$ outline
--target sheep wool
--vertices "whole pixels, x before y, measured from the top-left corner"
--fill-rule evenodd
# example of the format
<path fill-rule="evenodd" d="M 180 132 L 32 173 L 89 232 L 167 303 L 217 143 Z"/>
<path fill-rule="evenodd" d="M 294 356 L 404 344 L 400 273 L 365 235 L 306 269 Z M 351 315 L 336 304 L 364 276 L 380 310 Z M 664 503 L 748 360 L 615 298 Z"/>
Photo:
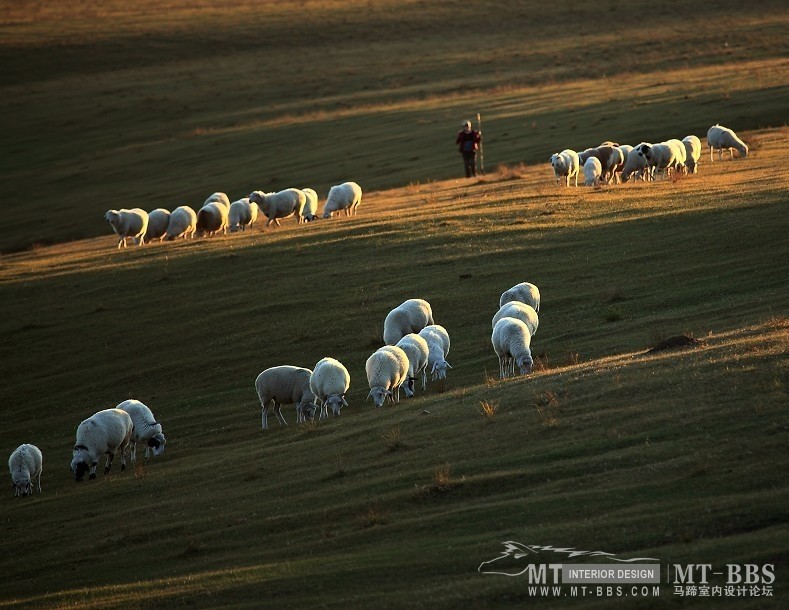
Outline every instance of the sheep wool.
<path fill-rule="evenodd" d="M 500 307 L 512 301 L 519 301 L 533 307 L 536 312 L 540 312 L 540 292 L 537 286 L 528 282 L 522 282 L 512 287 L 501 294 L 499 303 Z"/>
<path fill-rule="evenodd" d="M 229 209 L 231 204 L 229 198 L 226 193 L 222 192 L 215 192 L 206 199 L 202 207 L 204 207 L 211 203 L 219 203 L 223 205 Z"/>
<path fill-rule="evenodd" d="M 321 407 L 320 419 L 328 418 L 328 411 L 330 407 L 335 417 L 339 416 L 342 406 L 348 406 L 345 395 L 350 385 L 350 375 L 346 367 L 336 359 L 329 357 L 324 357 L 315 366 L 309 381 L 310 390 L 316 398 L 316 403 Z"/>
<path fill-rule="evenodd" d="M 532 336 L 536 333 L 539 323 L 538 315 L 535 309 L 531 306 L 518 301 L 513 301 L 504 304 L 494 316 L 492 320 L 492 328 L 495 328 L 496 323 L 503 317 L 510 317 L 518 319 L 522 321 L 527 325 Z"/>
<path fill-rule="evenodd" d="M 170 241 L 180 237 L 186 238 L 193 238 L 197 228 L 197 216 L 194 210 L 189 206 L 180 206 L 171 213 L 166 233 L 166 239 Z"/>
<path fill-rule="evenodd" d="M 578 153 L 570 149 L 566 149 L 558 153 L 554 153 L 550 158 L 550 162 L 552 166 L 557 185 L 558 187 L 564 178 L 565 187 L 570 187 L 570 180 L 574 178 L 575 186 L 577 187 L 578 174 L 580 169 Z"/>
<path fill-rule="evenodd" d="M 585 182 L 585 186 L 592 186 L 596 187 L 600 185 L 602 178 L 603 171 L 601 163 L 597 157 L 590 156 L 584 163 L 583 167 Z"/>
<path fill-rule="evenodd" d="M 146 232 L 144 238 L 145 242 L 149 243 L 155 239 L 163 240 L 166 234 L 171 214 L 169 210 L 162 208 L 158 208 L 148 213 L 149 218 Z"/>
<path fill-rule="evenodd" d="M 491 340 L 494 350 L 499 359 L 500 369 L 500 379 L 515 375 L 515 365 L 519 368 L 521 374 L 527 374 L 532 371 L 533 363 L 530 346 L 531 336 L 527 324 L 517 318 L 503 317 L 496 324 L 493 329 Z"/>
<path fill-rule="evenodd" d="M 252 226 L 256 222 L 259 209 L 257 203 L 251 203 L 248 198 L 243 198 L 230 204 L 228 216 L 228 224 L 230 232 L 235 232 L 239 230 L 244 231 L 248 226 Z"/>
<path fill-rule="evenodd" d="M 130 456 L 132 462 L 136 462 L 137 443 L 145 443 L 145 459 L 149 459 L 149 453 L 152 449 L 154 456 L 160 456 L 164 451 L 166 441 L 161 424 L 157 422 L 150 408 L 138 400 L 130 399 L 117 404 L 116 408 L 126 412 L 130 415 L 133 425 L 133 431 L 130 443 Z"/>
<path fill-rule="evenodd" d="M 331 218 L 335 212 L 344 210 L 346 216 L 356 215 L 357 211 L 362 199 L 362 188 L 355 182 L 345 182 L 341 184 L 333 186 L 329 190 L 323 212 L 323 218 Z"/>
<path fill-rule="evenodd" d="M 258 205 L 260 210 L 268 219 L 265 227 L 268 227 L 273 221 L 277 226 L 281 226 L 279 220 L 295 215 L 299 215 L 303 209 L 306 203 L 306 196 L 303 191 L 294 188 L 290 188 L 274 193 L 265 193 L 261 191 L 253 191 L 249 196 L 249 201 Z"/>
<path fill-rule="evenodd" d="M 120 453 L 122 462 L 121 469 L 125 470 L 125 449 L 130 442 L 133 430 L 133 423 L 129 414 L 119 409 L 114 408 L 97 412 L 89 418 L 81 422 L 77 429 L 71 469 L 75 476 L 76 481 L 82 481 L 86 471 L 89 471 L 89 479 L 95 479 L 98 461 L 102 454 L 107 454 L 104 475 L 110 472 L 113 459 L 116 454 Z"/>
<path fill-rule="evenodd" d="M 395 345 L 405 352 L 409 363 L 406 382 L 402 386 L 407 398 L 413 397 L 415 390 L 415 380 L 419 374 L 422 378 L 422 389 L 426 389 L 426 379 L 429 354 L 429 347 L 426 340 L 420 335 L 413 333 L 408 333 Z"/>
<path fill-rule="evenodd" d="M 23 496 L 32 495 L 34 491 L 34 481 L 38 492 L 41 493 L 41 477 L 43 461 L 43 457 L 39 448 L 34 445 L 25 443 L 21 445 L 11 453 L 8 463 L 9 469 L 15 493 L 15 496 Z"/>
<path fill-rule="evenodd" d="M 197 232 L 202 235 L 212 236 L 220 232 L 227 233 L 229 207 L 220 202 L 214 201 L 206 204 L 197 212 Z"/>
<path fill-rule="evenodd" d="M 315 402 L 315 396 L 310 389 L 310 378 L 312 374 L 311 369 L 288 365 L 282 365 L 268 368 L 259 374 L 255 381 L 255 386 L 262 408 L 262 429 L 267 429 L 268 405 L 273 402 L 273 410 L 280 425 L 284 427 L 288 425 L 281 412 L 281 404 L 296 404 L 297 422 L 301 422 L 313 417 L 318 408 Z"/>
<path fill-rule="evenodd" d="M 305 196 L 305 204 L 299 216 L 299 222 L 309 222 L 317 219 L 318 203 L 318 194 L 313 188 L 302 188 L 301 190 Z"/>
<path fill-rule="evenodd" d="M 365 363 L 365 368 L 370 390 L 368 397 L 372 397 L 375 407 L 381 407 L 388 396 L 392 402 L 399 402 L 399 391 L 401 386 L 406 380 L 408 372 L 408 357 L 401 348 L 394 346 L 384 346 L 372 354 Z"/>
<path fill-rule="evenodd" d="M 749 151 L 748 147 L 737 135 L 733 130 L 718 124 L 716 124 L 709 129 L 707 135 L 707 141 L 710 151 L 710 161 L 713 162 L 713 152 L 716 148 L 719 152 L 719 160 L 723 161 L 723 151 L 728 150 L 730 154 L 730 158 L 733 159 L 733 149 L 737 149 L 743 157 L 747 158 Z"/>
<path fill-rule="evenodd" d="M 405 301 L 387 314 L 384 323 L 383 338 L 386 345 L 395 345 L 401 338 L 410 333 L 417 333 L 427 326 L 434 324 L 431 305 L 426 300 L 416 298 Z"/>
<path fill-rule="evenodd" d="M 444 327 L 440 325 L 434 324 L 426 327 L 417 333 L 427 342 L 429 351 L 428 358 L 428 367 L 430 370 L 432 380 L 445 379 L 447 369 L 453 368 L 446 360 L 450 347 L 450 338 L 448 333 Z"/>
<path fill-rule="evenodd" d="M 699 138 L 694 135 L 689 135 L 682 139 L 682 141 L 686 151 L 686 161 L 685 166 L 687 173 L 696 174 L 698 171 L 698 166 L 701 154 L 701 143 Z"/>
<path fill-rule="evenodd" d="M 132 209 L 108 210 L 105 214 L 104 218 L 112 227 L 115 233 L 119 236 L 118 249 L 127 247 L 126 238 L 132 238 L 139 247 L 144 244 L 144 236 L 147 230 L 149 217 L 147 212 L 139 208 Z"/>

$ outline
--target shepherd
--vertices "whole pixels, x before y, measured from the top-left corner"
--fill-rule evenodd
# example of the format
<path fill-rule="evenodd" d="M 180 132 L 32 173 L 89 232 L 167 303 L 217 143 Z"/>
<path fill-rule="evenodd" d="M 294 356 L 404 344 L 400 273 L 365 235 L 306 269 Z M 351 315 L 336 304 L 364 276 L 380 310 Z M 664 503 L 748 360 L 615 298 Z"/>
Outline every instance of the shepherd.
<path fill-rule="evenodd" d="M 467 178 L 476 176 L 476 152 L 480 149 L 482 136 L 481 131 L 473 130 L 471 121 L 467 120 L 462 123 L 463 129 L 457 133 L 456 141 L 459 151 L 462 155 L 463 159 L 465 174 Z"/>

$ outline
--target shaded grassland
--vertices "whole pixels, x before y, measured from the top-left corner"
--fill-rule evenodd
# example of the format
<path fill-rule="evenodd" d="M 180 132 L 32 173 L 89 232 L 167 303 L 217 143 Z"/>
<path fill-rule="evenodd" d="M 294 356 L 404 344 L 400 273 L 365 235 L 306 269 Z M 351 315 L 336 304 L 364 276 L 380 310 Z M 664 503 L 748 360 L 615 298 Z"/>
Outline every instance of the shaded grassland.
<path fill-rule="evenodd" d="M 786 173 L 774 160 L 789 154 L 787 129 L 744 133 L 754 150 L 748 159 L 703 164 L 697 177 L 600 189 L 556 189 L 544 164 L 506 168 L 475 181 L 445 180 L 367 194 L 359 216 L 217 238 L 115 251 L 112 235 L 3 256 L 0 262 L 0 298 L 7 309 L 1 323 L 2 444 L 8 453 L 21 442 L 36 442 L 45 455 L 43 495 L 2 502 L 0 606 L 167 607 L 351 606 L 493 607 L 535 605 L 524 580 L 479 574 L 478 565 L 499 555 L 504 540 L 660 558 L 662 563 L 775 563 L 775 600 L 739 599 L 736 607 L 771 607 L 787 595 L 787 348 L 789 343 Z M 413 400 L 376 410 L 366 398 L 364 359 L 380 345 L 382 321 L 389 309 L 412 296 L 426 297 L 452 338 L 449 378 L 444 388 L 433 382 Z M 152 462 L 77 485 L 67 471 L 75 427 L 85 416 L 129 397 L 151 405 L 169 437 L 165 454 Z M 350 405 L 338 419 L 297 427 L 292 409 L 283 410 L 291 425 L 262 432 L 253 381 L 259 371 L 284 362 L 310 367 L 326 354 L 339 358 L 351 371 Z M 542 290 L 541 324 L 532 344 L 539 366 L 530 377 L 499 381 L 489 324 L 502 291 L 522 279 L 535 282 Z M 667 585 L 660 600 L 585 599 L 583 607 L 680 605 Z M 683 333 L 703 340 L 695 349 L 646 354 L 659 339 Z M 694 600 L 693 607 L 718 607 L 719 601 Z M 492 417 L 481 414 L 482 403 L 497 407 Z"/>
<path fill-rule="evenodd" d="M 330 185 L 353 178 L 368 191 L 456 176 L 461 166 L 452 142 L 461 120 L 483 113 L 486 165 L 542 162 L 563 147 L 581 149 L 609 139 L 635 144 L 695 133 L 703 137 L 711 123 L 720 122 L 741 131 L 785 124 L 789 13 L 784 2 L 759 2 L 757 7 L 737 1 L 648 3 L 644 1 L 580 3 L 419 1 L 191 2 L 84 2 L 64 0 L 54 3 L 0 2 L 0 103 L 5 147 L 0 172 L 5 230 L 0 237 L 0 252 L 107 233 L 103 213 L 107 208 L 196 206 L 217 189 L 238 198 L 255 189 L 273 190 L 294 186 L 313 186 L 324 197 Z"/>

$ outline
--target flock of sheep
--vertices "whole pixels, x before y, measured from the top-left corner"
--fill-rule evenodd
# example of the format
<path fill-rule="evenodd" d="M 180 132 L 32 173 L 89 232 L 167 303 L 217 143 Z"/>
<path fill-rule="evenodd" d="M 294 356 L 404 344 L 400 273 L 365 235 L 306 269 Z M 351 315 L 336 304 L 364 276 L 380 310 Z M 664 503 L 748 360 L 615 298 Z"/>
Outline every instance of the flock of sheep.
<path fill-rule="evenodd" d="M 197 212 L 188 205 L 180 206 L 171 212 L 163 207 L 147 212 L 140 208 L 109 210 L 105 213 L 105 218 L 119 238 L 118 248 L 126 247 L 127 237 L 140 246 L 155 240 L 168 240 L 192 238 L 197 234 L 202 235 L 242 231 L 256 222 L 260 213 L 267 217 L 266 228 L 273 222 L 280 226 L 280 219 L 296 216 L 298 224 L 318 219 L 318 194 L 311 188 L 289 188 L 273 193 L 254 191 L 248 196 L 231 203 L 227 195 L 222 192 L 217 192 L 208 197 L 201 208 Z M 361 188 L 356 182 L 346 182 L 330 188 L 324 206 L 322 218 L 331 218 L 334 214 L 343 211 L 348 215 L 356 215 L 363 194 Z"/>
<path fill-rule="evenodd" d="M 426 300 L 416 298 L 405 301 L 387 314 L 383 327 L 383 346 L 370 355 L 364 366 L 374 407 L 382 407 L 388 398 L 393 403 L 399 403 L 401 387 L 408 398 L 416 393 L 416 381 L 421 378 L 422 391 L 426 389 L 428 370 L 433 380 L 445 379 L 447 370 L 452 368 L 446 359 L 450 348 L 450 339 L 446 328 L 434 322 L 432 308 Z M 145 459 L 152 450 L 154 457 L 163 453 L 166 442 L 161 423 L 157 422 L 150 408 L 138 400 L 129 399 L 112 408 L 101 410 L 79 424 L 72 453 L 71 469 L 76 481 L 82 481 L 86 472 L 94 480 L 101 455 L 106 455 L 104 473 L 109 474 L 114 457 L 120 453 L 121 470 L 126 469 L 126 449 L 130 452 L 131 463 L 135 463 L 138 442 L 146 446 Z M 266 430 L 270 405 L 281 425 L 288 425 L 281 411 L 281 405 L 295 405 L 297 423 L 328 418 L 329 408 L 336 417 L 347 404 L 345 396 L 350 386 L 350 373 L 340 361 L 326 356 L 311 369 L 290 365 L 275 366 L 262 371 L 254 382 L 262 410 L 262 428 Z M 516 365 L 522 375 L 532 371 L 531 338 L 537 331 L 540 294 L 536 286 L 524 281 L 501 294 L 500 307 L 492 321 L 492 344 L 499 361 L 501 378 L 514 375 Z M 42 453 L 34 444 L 22 444 L 11 454 L 8 464 L 16 497 L 41 491 Z"/>
<path fill-rule="evenodd" d="M 550 159 L 558 186 L 562 180 L 568 188 L 573 177 L 578 187 L 578 174 L 583 171 L 584 185 L 598 187 L 602 184 L 625 182 L 634 176 L 642 180 L 654 180 L 657 172 L 662 172 L 665 178 L 672 172 L 697 174 L 701 150 L 701 141 L 696 135 L 690 135 L 680 140 L 672 139 L 656 144 L 643 142 L 634 147 L 607 141 L 595 148 L 589 148 L 580 153 L 569 149 L 553 154 Z M 724 150 L 728 150 L 733 158 L 733 149 L 737 149 L 743 157 L 748 157 L 748 146 L 730 129 L 717 124 L 708 129 L 707 138 L 712 163 L 713 151 L 717 149 L 722 161 Z"/>

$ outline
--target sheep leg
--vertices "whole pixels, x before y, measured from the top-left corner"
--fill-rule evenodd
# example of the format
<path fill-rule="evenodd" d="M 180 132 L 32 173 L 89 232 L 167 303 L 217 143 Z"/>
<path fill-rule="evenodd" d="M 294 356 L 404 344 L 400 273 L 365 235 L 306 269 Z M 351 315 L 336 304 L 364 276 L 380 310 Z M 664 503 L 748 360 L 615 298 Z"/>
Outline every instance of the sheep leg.
<path fill-rule="evenodd" d="M 276 402 L 275 401 L 274 407 L 274 411 L 277 418 L 280 424 L 281 425 L 288 426 L 287 422 L 285 421 L 284 417 L 281 412 L 281 404 Z"/>
<path fill-rule="evenodd" d="M 42 471 L 39 471 L 37 474 L 37 487 L 38 493 L 41 493 L 42 492 L 41 485 L 41 477 Z"/>
<path fill-rule="evenodd" d="M 95 462 L 91 464 L 89 471 L 89 479 L 95 479 L 96 477 L 97 462 Z"/>
<path fill-rule="evenodd" d="M 267 410 L 266 405 L 262 405 L 262 429 L 265 430 L 268 428 L 267 423 Z"/>
<path fill-rule="evenodd" d="M 109 473 L 110 472 L 114 455 L 113 453 L 107 452 L 107 456 L 105 465 L 104 472 L 105 475 Z"/>

